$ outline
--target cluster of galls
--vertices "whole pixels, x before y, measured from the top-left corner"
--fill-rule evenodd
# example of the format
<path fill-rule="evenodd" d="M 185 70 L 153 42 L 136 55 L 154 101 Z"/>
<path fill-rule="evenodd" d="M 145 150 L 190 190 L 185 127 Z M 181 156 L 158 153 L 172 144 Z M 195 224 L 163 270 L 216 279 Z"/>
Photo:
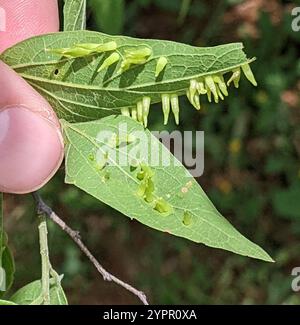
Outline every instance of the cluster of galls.
<path fill-rule="evenodd" d="M 117 73 L 121 73 L 131 68 L 132 66 L 144 64 L 148 61 L 152 54 L 152 49 L 146 46 L 126 49 L 122 55 L 117 49 L 118 47 L 116 42 L 113 41 L 102 44 L 87 43 L 85 44 L 75 44 L 72 48 L 52 49 L 50 51 L 68 58 L 75 58 L 107 52 L 113 52 L 104 61 L 99 68 L 98 72 L 108 68 L 114 64 L 121 60 L 120 68 Z M 248 63 L 232 69 L 232 77 L 226 83 L 224 79 L 224 74 L 228 71 L 201 77 L 190 81 L 190 86 L 186 91 L 186 95 L 190 103 L 199 111 L 201 107 L 200 100 L 200 95 L 207 95 L 209 103 L 213 98 L 216 103 L 228 96 L 228 92 L 227 87 L 233 82 L 236 88 L 238 88 L 242 70 L 249 81 L 255 86 L 257 85 L 255 78 Z M 120 109 L 123 115 L 128 116 L 141 123 L 147 128 L 148 118 L 151 102 L 150 96 L 145 96 L 133 107 Z M 161 98 L 164 117 L 164 124 L 167 124 L 170 112 L 172 111 L 177 125 L 179 124 L 179 105 L 178 94 L 162 94 Z M 154 73 L 156 78 L 160 75 L 167 65 L 168 61 L 166 57 L 162 56 L 157 59 L 156 68 Z"/>
<path fill-rule="evenodd" d="M 258 86 L 249 64 L 245 64 L 232 70 L 232 75 L 226 84 L 223 73 L 214 74 L 203 77 L 197 79 L 193 79 L 190 81 L 190 85 L 186 92 L 186 95 L 189 101 L 197 110 L 201 110 L 200 97 L 202 95 L 206 95 L 209 102 L 212 102 L 212 98 L 216 103 L 228 96 L 228 88 L 233 81 L 235 87 L 238 88 L 242 70 L 247 78 L 254 86 Z M 146 128 L 147 126 L 148 117 L 151 101 L 151 97 L 145 96 L 138 102 L 136 106 L 130 109 L 126 108 L 122 109 L 122 114 L 126 116 L 130 116 L 134 119 L 142 123 Z M 165 126 L 168 122 L 170 112 L 172 111 L 177 125 L 179 124 L 179 111 L 180 113 L 178 94 L 162 94 L 161 99 Z"/>
<path fill-rule="evenodd" d="M 142 163 L 141 165 L 140 163 L 140 170 L 137 174 L 137 178 L 140 182 L 137 193 L 137 195 L 141 197 L 147 203 L 149 203 L 153 205 L 153 209 L 162 214 L 169 214 L 173 211 L 171 206 L 167 201 L 160 197 L 160 198 L 156 197 L 154 193 L 155 189 L 153 178 L 154 176 L 154 171 L 148 166 Z"/>

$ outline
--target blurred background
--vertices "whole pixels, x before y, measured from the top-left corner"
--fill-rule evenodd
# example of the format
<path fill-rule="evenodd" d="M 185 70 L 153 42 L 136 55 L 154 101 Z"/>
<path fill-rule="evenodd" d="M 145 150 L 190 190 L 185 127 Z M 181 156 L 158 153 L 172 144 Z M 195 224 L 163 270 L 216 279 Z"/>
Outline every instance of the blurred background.
<path fill-rule="evenodd" d="M 268 251 L 277 262 L 272 264 L 246 258 L 224 251 L 213 249 L 155 231 L 127 218 L 72 186 L 63 185 L 64 167 L 42 191 L 44 199 L 74 228 L 80 230 L 82 237 L 92 251 L 108 270 L 146 292 L 151 302 L 155 304 L 300 304 L 300 292 L 294 293 L 291 288 L 291 270 L 300 265 L 300 106 L 300 33 L 292 30 L 291 9 L 300 5 L 300 1 L 252 0 L 127 0 L 88 0 L 88 29 L 146 38 L 158 38 L 179 41 L 198 46 L 208 46 L 237 41 L 243 41 L 249 57 L 258 57 L 252 65 L 258 84 L 257 88 L 252 87 L 243 77 L 238 91 L 231 86 L 229 98 L 217 105 L 204 102 L 201 111 L 195 111 L 185 99 L 181 98 L 181 130 L 205 130 L 205 173 L 198 180 L 222 214 L 228 218 L 239 231 Z M 57 271 L 65 276 L 63 283 L 71 304 L 136 304 L 138 300 L 121 288 L 111 283 L 105 283 L 69 238 L 54 225 L 49 223 L 50 256 Z M 16 261 L 17 267 L 13 291 L 27 283 L 40 277 L 40 263 L 37 224 L 33 202 L 30 196 L 5 196 L 5 225 Z M 163 130 L 161 107 L 156 106 L 150 115 L 150 130 Z M 170 131 L 177 128 L 172 122 L 167 126 Z"/>

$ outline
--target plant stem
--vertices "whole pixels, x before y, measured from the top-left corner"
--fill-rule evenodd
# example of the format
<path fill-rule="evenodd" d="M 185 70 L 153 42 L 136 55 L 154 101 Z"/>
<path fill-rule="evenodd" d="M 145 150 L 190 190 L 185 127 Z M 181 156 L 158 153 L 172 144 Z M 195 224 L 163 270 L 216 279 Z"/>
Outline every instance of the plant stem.
<path fill-rule="evenodd" d="M 50 305 L 50 279 L 49 275 L 50 271 L 49 252 L 48 245 L 48 241 L 47 237 L 48 233 L 47 228 L 46 218 L 44 214 L 43 213 L 40 217 L 39 231 L 40 249 L 42 268 L 42 274 L 41 283 L 43 302 L 44 305 Z"/>
<path fill-rule="evenodd" d="M 81 240 L 79 232 L 76 231 L 69 227 L 42 199 L 38 192 L 33 192 L 32 195 L 36 203 L 39 216 L 40 215 L 47 216 L 65 232 L 69 235 L 72 240 L 76 243 L 81 250 L 88 258 L 97 270 L 102 276 L 104 280 L 113 282 L 121 286 L 138 297 L 144 305 L 148 305 L 147 297 L 142 291 L 138 290 L 132 286 L 125 282 L 121 280 L 107 271 L 106 271 Z M 48 277 L 49 275 L 49 269 L 52 270 L 51 265 L 48 257 Z"/>
<path fill-rule="evenodd" d="M 191 0 L 182 0 L 181 8 L 179 14 L 178 21 L 179 25 L 182 25 L 184 22 L 188 14 L 191 4 Z"/>

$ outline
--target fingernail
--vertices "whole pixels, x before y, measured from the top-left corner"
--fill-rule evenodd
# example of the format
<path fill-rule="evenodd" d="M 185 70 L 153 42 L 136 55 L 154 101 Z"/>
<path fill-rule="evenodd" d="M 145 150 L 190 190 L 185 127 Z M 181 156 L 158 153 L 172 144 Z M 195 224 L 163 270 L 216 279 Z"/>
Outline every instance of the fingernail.
<path fill-rule="evenodd" d="M 10 106 L 0 110 L 0 191 L 11 193 L 27 193 L 38 189 L 42 186 L 52 177 L 59 167 L 63 158 L 63 145 L 62 138 L 59 131 L 49 122 L 38 114 L 31 111 L 27 108 L 23 106 Z"/>

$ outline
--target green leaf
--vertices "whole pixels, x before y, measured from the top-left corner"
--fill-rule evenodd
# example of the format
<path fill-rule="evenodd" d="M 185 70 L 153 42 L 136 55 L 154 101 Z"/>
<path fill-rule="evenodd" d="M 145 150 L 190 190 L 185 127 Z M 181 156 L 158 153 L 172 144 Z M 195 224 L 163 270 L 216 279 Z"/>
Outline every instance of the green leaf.
<path fill-rule="evenodd" d="M 50 299 L 51 305 L 68 305 L 67 297 L 66 296 L 64 291 L 62 287 L 56 285 L 50 288 Z"/>
<path fill-rule="evenodd" d="M 13 256 L 10 249 L 9 248 L 6 243 L 6 245 L 3 251 L 2 258 L 2 267 L 5 271 L 6 283 L 5 288 L 5 292 L 1 292 L 0 290 L 0 297 L 1 297 L 7 293 L 11 287 L 14 281 L 15 269 L 15 265 Z M 5 233 L 5 237 L 7 237 L 6 235 Z"/>
<path fill-rule="evenodd" d="M 83 123 L 72 124 L 62 121 L 66 142 L 66 182 L 75 185 L 86 192 L 133 219 L 155 229 L 213 247 L 224 249 L 243 255 L 267 261 L 272 261 L 269 255 L 258 246 L 241 235 L 216 209 L 196 181 L 166 148 L 147 130 L 132 119 L 121 116 L 111 116 L 98 121 Z M 171 162 L 167 165 L 163 163 L 146 165 L 148 161 L 154 157 L 150 155 L 152 147 L 156 149 L 153 151 Z M 145 137 L 146 142 L 141 140 L 136 136 L 137 132 Z M 132 150 L 139 152 L 139 157 L 133 154 Z M 123 132 L 119 131 L 118 126 L 122 126 Z M 128 130 L 123 133 L 124 127 Z M 102 136 L 106 136 L 107 142 Z"/>
<path fill-rule="evenodd" d="M 18 305 L 16 304 L 11 301 L 4 300 L 0 300 L 0 305 Z"/>
<path fill-rule="evenodd" d="M 19 290 L 11 297 L 11 301 L 19 305 L 28 305 L 32 304 L 37 305 L 41 304 L 42 300 L 41 299 L 41 282 L 42 281 L 38 280 L 28 284 Z M 61 285 L 56 284 L 52 279 L 50 285 L 50 301 L 51 305 L 68 305 L 67 299 Z"/>
<path fill-rule="evenodd" d="M 68 31 L 83 30 L 86 28 L 86 0 L 65 0 L 64 11 L 64 31 Z"/>
<path fill-rule="evenodd" d="M 200 97 L 207 96 L 210 101 L 214 98 L 216 102 L 225 98 L 228 94 L 226 84 L 223 77 L 228 79 L 228 84 L 232 82 L 237 88 L 242 71 L 253 84 L 257 84 L 248 65 L 251 61 L 245 56 L 242 43 L 236 43 L 207 48 L 195 47 L 170 41 L 137 39 L 123 36 L 112 36 L 95 32 L 85 31 L 74 31 L 38 36 L 24 41 L 5 51 L 0 57 L 3 61 L 9 65 L 47 99 L 60 117 L 70 122 L 94 120 L 123 111 L 127 114 L 130 108 L 132 116 L 141 120 L 140 114 L 136 114 L 143 106 L 145 115 L 149 113 L 149 105 L 169 98 L 177 123 L 179 116 L 179 108 L 177 96 L 186 95 L 194 107 L 200 109 Z M 120 59 L 117 63 L 110 56 L 115 53 L 119 55 Z M 167 120 L 169 110 L 165 100 L 164 113 Z M 167 60 L 167 65 L 161 65 L 162 57 Z M 105 60 L 104 69 L 99 71 Z M 146 125 L 146 117 L 142 120 Z"/>
<path fill-rule="evenodd" d="M 22 305 L 28 305 L 40 297 L 41 293 L 41 282 L 42 281 L 38 280 L 33 282 L 26 285 L 17 291 L 11 298 L 12 301 L 17 304 Z"/>
<path fill-rule="evenodd" d="M 125 5 L 124 0 L 113 0 L 115 1 L 107 0 L 91 0 L 89 3 L 96 22 L 98 29 L 106 33 L 113 34 L 120 34 L 122 31 L 124 23 L 124 15 Z"/>

